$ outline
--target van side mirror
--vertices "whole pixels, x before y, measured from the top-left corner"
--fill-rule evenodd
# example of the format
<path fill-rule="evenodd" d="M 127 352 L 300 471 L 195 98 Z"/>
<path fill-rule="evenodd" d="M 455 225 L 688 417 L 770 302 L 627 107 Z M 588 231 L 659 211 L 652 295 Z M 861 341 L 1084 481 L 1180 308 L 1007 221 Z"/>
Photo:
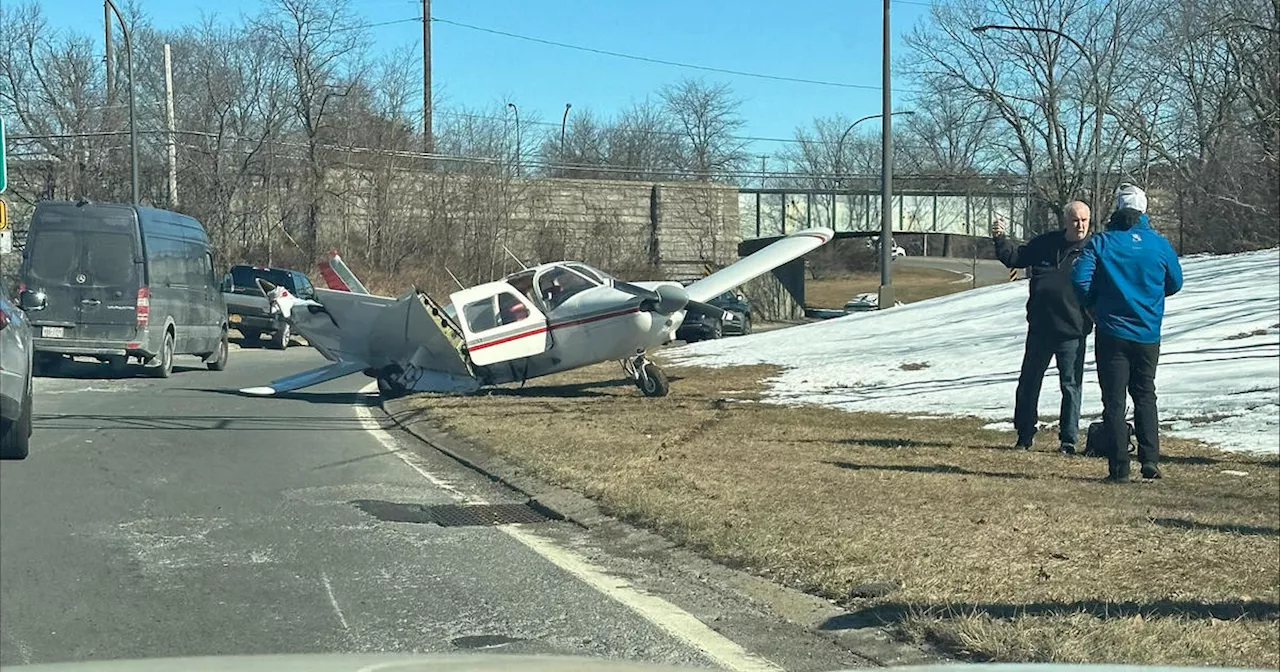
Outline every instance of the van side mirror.
<path fill-rule="evenodd" d="M 19 300 L 20 307 L 25 311 L 30 312 L 40 311 L 47 308 L 47 296 L 42 292 L 23 291 L 20 295 Z"/>

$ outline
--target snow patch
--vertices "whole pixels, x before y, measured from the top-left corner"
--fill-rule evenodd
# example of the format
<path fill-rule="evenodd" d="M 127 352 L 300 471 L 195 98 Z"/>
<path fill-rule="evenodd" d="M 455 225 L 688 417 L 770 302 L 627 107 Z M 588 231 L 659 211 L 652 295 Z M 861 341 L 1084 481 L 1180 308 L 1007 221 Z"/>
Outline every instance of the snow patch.
<path fill-rule="evenodd" d="M 786 369 L 768 381 L 764 402 L 787 405 L 816 404 L 847 410 L 903 414 L 972 415 L 992 421 L 987 428 L 1008 430 L 1025 339 L 1027 283 L 1009 283 L 970 290 L 881 312 L 866 312 L 740 338 L 706 341 L 671 349 L 664 353 L 672 362 L 711 367 L 773 363 Z M 1167 300 L 1156 382 L 1161 421 L 1170 435 L 1201 440 L 1224 449 L 1266 453 L 1280 453 L 1280 256 L 1280 248 L 1230 255 L 1199 255 L 1183 257 L 1184 288 Z M 1086 354 L 1082 424 L 1102 413 L 1092 337 Z M 1039 409 L 1042 420 L 1056 418 L 1060 401 L 1056 369 L 1052 364 L 1045 376 Z M 928 368 L 903 371 L 902 364 L 928 361 Z"/>

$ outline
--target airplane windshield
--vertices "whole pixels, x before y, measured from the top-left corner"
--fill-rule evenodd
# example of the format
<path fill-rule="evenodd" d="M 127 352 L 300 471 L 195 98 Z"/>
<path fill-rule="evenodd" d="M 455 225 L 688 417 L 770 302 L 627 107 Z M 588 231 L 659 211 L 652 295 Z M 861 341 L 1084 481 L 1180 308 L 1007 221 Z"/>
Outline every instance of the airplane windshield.
<path fill-rule="evenodd" d="M 538 280 L 538 289 L 540 297 L 547 307 L 548 311 L 553 310 L 573 296 L 587 289 L 598 286 L 598 281 L 591 280 L 582 274 L 561 266 L 556 266 L 542 272 Z"/>
<path fill-rule="evenodd" d="M 568 267 L 576 271 L 597 283 L 604 284 L 603 279 L 608 278 L 613 279 L 610 275 L 584 263 L 576 262 L 572 264 L 567 264 Z"/>

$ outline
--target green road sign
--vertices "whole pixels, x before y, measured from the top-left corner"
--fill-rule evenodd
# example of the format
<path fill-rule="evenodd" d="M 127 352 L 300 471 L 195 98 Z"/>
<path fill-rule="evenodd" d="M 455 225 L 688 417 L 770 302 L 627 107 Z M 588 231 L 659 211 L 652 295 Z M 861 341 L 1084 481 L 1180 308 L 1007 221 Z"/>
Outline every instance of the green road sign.
<path fill-rule="evenodd" d="M 0 194 L 5 191 L 7 184 L 6 154 L 5 147 L 6 143 L 5 136 L 5 128 L 3 119 L 0 117 Z"/>

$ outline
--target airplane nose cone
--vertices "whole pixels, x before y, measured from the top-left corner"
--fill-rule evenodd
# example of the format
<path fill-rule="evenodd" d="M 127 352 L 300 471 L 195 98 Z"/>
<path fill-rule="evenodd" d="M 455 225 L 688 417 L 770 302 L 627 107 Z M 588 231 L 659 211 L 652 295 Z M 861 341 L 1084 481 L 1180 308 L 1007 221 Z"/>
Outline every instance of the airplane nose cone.
<path fill-rule="evenodd" d="M 685 308 L 688 303 L 689 299 L 687 292 L 683 287 L 676 285 L 660 285 L 654 291 L 658 294 L 659 299 L 655 307 L 655 311 L 663 314 L 669 315 Z"/>

